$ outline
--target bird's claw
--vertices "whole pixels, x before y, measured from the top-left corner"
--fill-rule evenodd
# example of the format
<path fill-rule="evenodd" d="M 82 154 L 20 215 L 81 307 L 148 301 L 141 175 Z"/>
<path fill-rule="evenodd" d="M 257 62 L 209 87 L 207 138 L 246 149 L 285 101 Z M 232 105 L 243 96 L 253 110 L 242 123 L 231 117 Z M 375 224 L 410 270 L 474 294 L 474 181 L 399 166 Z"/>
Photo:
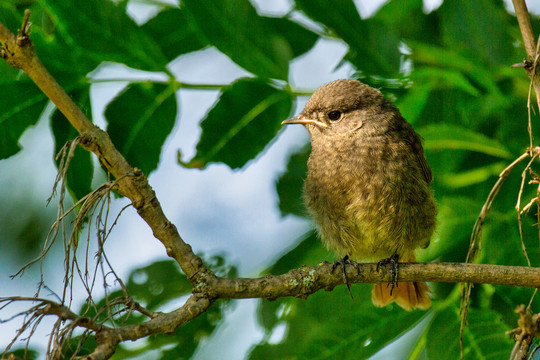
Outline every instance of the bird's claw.
<path fill-rule="evenodd" d="M 346 265 L 356 265 L 356 263 L 349 259 L 348 255 L 346 255 L 343 259 L 335 261 L 332 266 L 332 271 L 333 271 L 339 266 L 341 267 L 342 271 L 343 280 L 347 287 L 349 294 L 353 300 L 354 298 L 351 289 L 350 283 L 349 283 L 346 271 Z"/>
<path fill-rule="evenodd" d="M 390 269 L 392 276 L 391 280 L 388 284 L 389 287 L 390 285 L 390 295 L 392 295 L 393 289 L 398 286 L 398 284 L 397 279 L 398 281 L 399 265 L 398 261 L 400 256 L 396 253 L 394 253 L 391 257 L 384 259 L 380 260 L 377 264 L 376 271 L 378 272 L 382 266 L 386 266 L 387 264 L 391 264 L 391 268 Z"/>

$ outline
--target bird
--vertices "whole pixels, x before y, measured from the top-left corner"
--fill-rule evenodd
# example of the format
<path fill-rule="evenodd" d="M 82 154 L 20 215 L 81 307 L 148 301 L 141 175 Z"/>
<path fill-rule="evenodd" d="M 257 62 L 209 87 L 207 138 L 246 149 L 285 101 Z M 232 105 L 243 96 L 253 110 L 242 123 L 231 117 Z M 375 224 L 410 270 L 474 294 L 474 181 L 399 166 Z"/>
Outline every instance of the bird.
<path fill-rule="evenodd" d="M 433 176 L 425 156 L 421 137 L 403 117 L 397 107 L 383 96 L 382 92 L 355 79 L 340 79 L 322 86 L 314 92 L 299 115 L 283 121 L 282 124 L 303 124 L 309 132 L 311 141 L 311 152 L 307 163 L 308 169 L 303 190 L 304 202 L 324 245 L 342 259 L 344 277 L 346 262 L 378 262 L 377 268 L 390 262 L 395 270 L 393 282 L 373 284 L 372 301 L 375 306 L 382 307 L 394 302 L 405 310 L 426 309 L 431 306 L 430 289 L 425 282 L 408 282 L 394 283 L 397 278 L 398 262 L 416 262 L 415 249 L 428 247 L 435 230 L 437 210 L 434 194 L 430 186 Z"/>

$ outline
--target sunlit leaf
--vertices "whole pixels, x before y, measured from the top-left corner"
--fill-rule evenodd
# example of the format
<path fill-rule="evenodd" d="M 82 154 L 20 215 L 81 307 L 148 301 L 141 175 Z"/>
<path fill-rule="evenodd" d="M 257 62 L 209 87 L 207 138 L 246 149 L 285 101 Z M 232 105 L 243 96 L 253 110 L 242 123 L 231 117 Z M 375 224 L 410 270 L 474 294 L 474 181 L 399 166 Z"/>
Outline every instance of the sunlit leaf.
<path fill-rule="evenodd" d="M 485 91 L 495 92 L 499 92 L 498 87 L 491 74 L 483 65 L 465 57 L 460 54 L 455 50 L 451 48 L 447 48 L 415 42 L 408 42 L 412 49 L 411 58 L 417 64 L 427 65 L 435 67 L 442 67 L 448 69 L 458 70 L 462 72 L 478 83 Z"/>
<path fill-rule="evenodd" d="M 425 140 L 424 144 L 425 150 L 441 150 L 445 149 L 474 151 L 501 158 L 512 159 L 512 154 L 506 148 L 506 147 L 495 140 L 473 130 L 460 127 L 454 125 L 438 124 L 434 124 L 417 130 Z"/>
<path fill-rule="evenodd" d="M 490 177 L 500 174 L 501 172 L 507 165 L 503 162 L 498 162 L 473 169 L 464 171 L 460 173 L 452 173 L 444 174 L 441 179 L 442 183 L 450 187 L 455 188 L 459 188 L 468 186 L 486 181 Z"/>

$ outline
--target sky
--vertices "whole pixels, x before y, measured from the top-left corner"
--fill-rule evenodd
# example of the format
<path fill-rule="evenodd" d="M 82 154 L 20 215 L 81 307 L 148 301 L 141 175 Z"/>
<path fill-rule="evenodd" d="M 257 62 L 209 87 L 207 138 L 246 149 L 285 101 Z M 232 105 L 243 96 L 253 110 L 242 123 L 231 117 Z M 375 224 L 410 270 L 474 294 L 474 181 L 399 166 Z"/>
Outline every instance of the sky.
<path fill-rule="evenodd" d="M 285 169 L 289 153 L 308 142 L 308 134 L 302 126 L 290 126 L 281 131 L 276 141 L 269 146 L 263 154 L 240 170 L 233 171 L 223 164 L 211 164 L 206 170 L 184 169 L 177 164 L 177 150 L 181 151 L 184 160 L 192 158 L 200 133 L 199 123 L 220 94 L 216 91 L 180 90 L 177 95 L 181 111 L 173 132 L 164 145 L 159 168 L 150 175 L 149 180 L 168 218 L 176 225 L 182 237 L 198 252 L 224 255 L 228 261 L 238 267 L 240 276 L 254 276 L 271 264 L 282 253 L 296 245 L 296 240 L 310 228 L 310 221 L 289 216 L 284 218 L 279 215 L 275 181 Z M 12 158 L 0 161 L 0 187 L 14 199 L 30 191 L 35 201 L 44 205 L 51 191 L 56 172 L 52 157 L 53 141 L 45 115 L 37 125 L 26 132 L 21 139 L 23 150 Z M 153 238 L 151 231 L 131 207 L 121 217 L 106 246 L 108 254 L 124 254 L 120 257 L 111 256 L 114 268 L 124 278 L 134 269 L 167 257 L 163 246 Z M 195 360 L 208 359 L 218 346 L 224 359 L 241 360 L 250 346 L 261 339 L 264 334 L 256 322 L 255 312 L 258 300 L 241 300 L 227 316 L 227 320 L 197 352 Z M 310 53 L 291 62 L 290 81 L 298 89 L 312 89 L 336 79 L 350 77 L 354 70 L 348 64 L 335 69 L 348 48 L 342 43 L 332 40 L 319 40 Z M 227 84 L 240 77 L 251 75 L 213 48 L 209 48 L 182 56 L 170 63 L 170 69 L 180 81 L 196 83 Z M 0 296 L 15 295 L 32 295 L 35 289 L 38 273 L 34 271 L 15 281 L 8 280 L 7 275 L 15 272 L 20 264 L 0 256 Z M 106 103 L 126 86 L 128 82 L 108 83 L 101 82 L 92 86 L 93 112 L 95 122 L 103 128 L 105 124 L 103 113 Z M 105 64 L 90 75 L 95 79 L 152 78 L 160 75 L 136 72 L 116 64 Z M 282 15 L 290 9 L 291 0 L 253 0 L 259 11 L 265 14 Z M 362 16 L 368 18 L 384 1 L 355 1 Z M 131 15 L 138 21 L 144 21 L 153 10 L 133 2 L 129 9 Z M 0 324 L 0 346 L 5 346 L 16 329 L 17 323 Z M 55 262 L 45 265 L 49 284 L 60 284 L 61 278 Z M 31 168 L 40 163 L 39 176 L 21 176 L 21 172 Z M 113 202 L 112 213 L 117 212 L 128 203 L 125 199 Z M 47 328 L 45 324 L 35 336 L 45 345 Z M 425 1 L 426 12 L 440 6 L 441 1 Z M 531 12 L 538 13 L 540 8 L 539 2 L 529 1 Z M 301 110 L 307 98 L 299 98 L 294 114 Z M 280 329 L 272 339 L 277 342 L 285 329 Z M 372 359 L 386 358 L 383 352 Z M 169 311 L 180 304 L 171 303 Z M 330 254 L 326 260 L 330 261 L 334 258 Z M 47 212 L 55 213 L 50 207 Z"/>

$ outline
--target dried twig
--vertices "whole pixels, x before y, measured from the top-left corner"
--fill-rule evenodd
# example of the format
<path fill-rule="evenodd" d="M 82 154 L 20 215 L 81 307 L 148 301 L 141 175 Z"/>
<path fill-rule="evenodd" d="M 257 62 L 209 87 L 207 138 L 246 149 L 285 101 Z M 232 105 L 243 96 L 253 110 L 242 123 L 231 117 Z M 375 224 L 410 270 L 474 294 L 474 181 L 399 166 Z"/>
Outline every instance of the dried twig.
<path fill-rule="evenodd" d="M 500 173 L 499 178 L 493 187 L 488 196 L 473 227 L 469 249 L 466 260 L 467 263 L 473 262 L 481 248 L 481 235 L 484 222 L 489 212 L 494 201 L 504 182 L 514 168 L 521 162 L 527 158 L 532 157 L 522 174 L 523 178 L 518 197 L 517 207 L 518 219 L 518 224 L 521 236 L 522 235 L 521 220 L 521 213 L 519 207 L 523 190 L 524 176 L 525 172 L 529 169 L 532 163 L 540 154 L 540 147 L 535 147 L 528 150 L 515 160 Z M 462 287 L 460 306 L 461 321 L 460 328 L 460 357 L 463 358 L 463 336 L 465 327 L 467 324 L 469 301 L 473 285 L 470 283 L 464 283 Z M 521 238 L 522 248 L 529 265 L 530 263 L 522 237 Z"/>
<path fill-rule="evenodd" d="M 24 71 L 49 98 L 64 115 L 81 136 L 80 142 L 86 149 L 95 153 L 101 163 L 118 181 L 118 192 L 130 199 L 140 215 L 147 223 L 153 231 L 155 237 L 161 241 L 165 247 L 168 255 L 175 259 L 184 272 L 192 282 L 196 283 L 213 276 L 210 270 L 206 268 L 199 257 L 194 254 L 190 246 L 183 241 L 174 225 L 167 219 L 155 194 L 142 172 L 132 167 L 114 146 L 107 133 L 96 126 L 89 120 L 71 98 L 49 73 L 38 58 L 26 31 L 16 37 L 0 22 L 0 41 L 2 45 L 2 56 L 8 64 Z"/>

